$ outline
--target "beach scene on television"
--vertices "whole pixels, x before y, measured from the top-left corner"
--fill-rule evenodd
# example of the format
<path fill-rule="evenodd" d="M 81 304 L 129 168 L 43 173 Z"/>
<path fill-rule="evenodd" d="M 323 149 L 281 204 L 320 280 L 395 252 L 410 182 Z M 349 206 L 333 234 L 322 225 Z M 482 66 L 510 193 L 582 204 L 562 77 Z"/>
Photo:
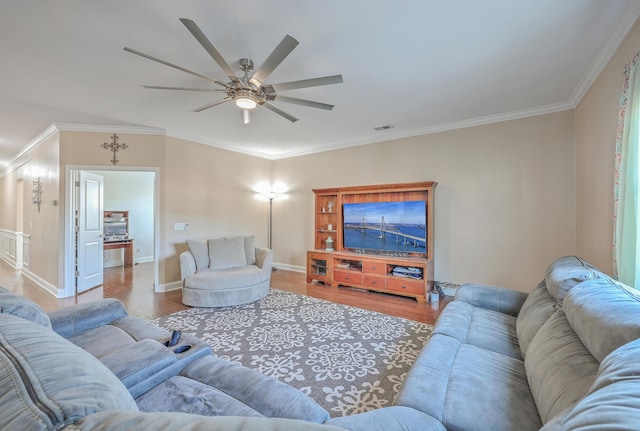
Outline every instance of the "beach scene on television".
<path fill-rule="evenodd" d="M 407 201 L 403 202 L 376 202 L 343 204 L 343 235 L 344 247 L 355 251 L 419 253 L 426 253 L 426 207 L 424 201 Z"/>

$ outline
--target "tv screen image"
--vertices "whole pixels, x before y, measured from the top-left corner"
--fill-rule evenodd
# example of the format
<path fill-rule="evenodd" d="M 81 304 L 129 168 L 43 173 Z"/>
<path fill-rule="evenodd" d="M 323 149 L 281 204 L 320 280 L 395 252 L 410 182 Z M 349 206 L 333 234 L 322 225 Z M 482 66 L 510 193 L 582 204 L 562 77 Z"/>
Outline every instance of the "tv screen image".
<path fill-rule="evenodd" d="M 403 202 L 375 202 L 343 204 L 343 240 L 344 248 L 366 252 L 426 254 L 426 206 L 424 201 L 405 201 Z"/>

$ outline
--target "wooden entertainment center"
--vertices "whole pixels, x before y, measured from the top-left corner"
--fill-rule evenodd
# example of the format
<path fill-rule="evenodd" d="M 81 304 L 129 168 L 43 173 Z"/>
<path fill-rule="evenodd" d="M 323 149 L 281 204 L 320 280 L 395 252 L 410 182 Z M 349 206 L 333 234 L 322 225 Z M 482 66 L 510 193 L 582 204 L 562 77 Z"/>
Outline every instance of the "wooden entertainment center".
<path fill-rule="evenodd" d="M 348 187 L 321 189 L 314 189 L 315 199 L 315 216 L 314 249 L 307 252 L 307 282 L 318 282 L 335 287 L 345 286 L 412 297 L 419 302 L 426 302 L 427 293 L 433 289 L 434 265 L 433 247 L 434 243 L 434 192 L 437 182 L 417 182 L 411 183 Z M 424 202 L 426 218 L 425 222 L 426 234 L 424 252 L 358 249 L 346 248 L 344 241 L 345 229 L 343 208 L 345 204 L 401 202 L 416 202 Z M 371 223 L 362 221 L 362 230 L 374 230 Z M 380 238 L 384 237 L 385 227 L 384 217 L 380 223 Z M 414 238 L 402 233 L 396 229 L 391 235 Z M 417 239 L 410 239 L 417 244 Z"/>

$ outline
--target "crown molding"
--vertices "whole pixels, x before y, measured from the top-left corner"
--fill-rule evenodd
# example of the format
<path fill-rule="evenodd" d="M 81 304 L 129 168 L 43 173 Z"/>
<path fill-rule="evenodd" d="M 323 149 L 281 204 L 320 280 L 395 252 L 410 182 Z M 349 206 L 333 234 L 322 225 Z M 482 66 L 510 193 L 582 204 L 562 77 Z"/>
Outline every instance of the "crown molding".
<path fill-rule="evenodd" d="M 128 134 L 138 134 L 161 135 L 165 135 L 165 129 L 139 126 L 121 126 L 99 125 L 76 124 L 66 123 L 55 123 L 52 125 L 60 131 L 83 132 L 115 133 Z"/>
<path fill-rule="evenodd" d="M 17 169 L 31 160 L 31 152 L 53 135 L 58 132 L 58 129 L 52 124 L 24 147 L 22 149 L 19 153 L 7 162 L 2 171 L 2 177 Z"/>
<path fill-rule="evenodd" d="M 627 0 L 624 8 L 615 26 L 609 34 L 607 40 L 599 50 L 594 59 L 582 77 L 569 100 L 569 102 L 573 108 L 577 107 L 581 100 L 610 61 L 622 42 L 634 25 L 640 16 L 640 2 Z"/>
<path fill-rule="evenodd" d="M 4 176 L 18 168 L 31 160 L 31 152 L 56 133 L 69 131 L 74 132 L 94 132 L 105 133 L 138 134 L 165 135 L 165 129 L 156 128 L 133 126 L 118 126 L 96 125 L 61 123 L 53 123 L 48 127 L 21 150 L 17 155 L 10 159 L 0 172 L 0 176 Z"/>
<path fill-rule="evenodd" d="M 574 109 L 574 107 L 568 102 L 564 102 L 556 104 L 481 117 L 436 125 L 423 128 L 400 131 L 396 129 L 392 129 L 385 131 L 379 136 L 373 136 L 360 140 L 356 140 L 344 141 L 333 144 L 311 149 L 305 149 L 271 155 L 269 158 L 273 160 L 295 157 L 365 145 L 396 140 L 466 128 L 485 125 L 524 118 L 542 115 Z"/>

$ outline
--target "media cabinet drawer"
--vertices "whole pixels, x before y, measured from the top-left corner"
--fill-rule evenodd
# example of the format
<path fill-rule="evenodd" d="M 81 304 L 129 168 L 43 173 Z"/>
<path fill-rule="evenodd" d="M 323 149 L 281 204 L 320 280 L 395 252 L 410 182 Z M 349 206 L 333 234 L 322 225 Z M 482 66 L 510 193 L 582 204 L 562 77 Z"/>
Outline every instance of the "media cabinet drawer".
<path fill-rule="evenodd" d="M 386 264 L 382 263 L 383 262 L 369 261 L 363 261 L 363 272 L 366 273 L 377 274 L 382 275 L 386 275 L 387 267 L 386 269 Z"/>
<path fill-rule="evenodd" d="M 387 289 L 396 291 L 420 295 L 424 295 L 426 294 L 424 281 L 420 280 L 413 280 L 402 278 L 389 278 L 387 281 Z"/>
<path fill-rule="evenodd" d="M 341 282 L 362 285 L 362 274 L 358 272 L 352 271 L 353 272 L 345 271 L 334 271 L 334 280 L 337 282 Z"/>
<path fill-rule="evenodd" d="M 378 288 L 384 288 L 385 286 L 385 280 L 383 277 L 372 275 L 364 275 L 363 278 L 363 284 L 365 287 Z"/>

